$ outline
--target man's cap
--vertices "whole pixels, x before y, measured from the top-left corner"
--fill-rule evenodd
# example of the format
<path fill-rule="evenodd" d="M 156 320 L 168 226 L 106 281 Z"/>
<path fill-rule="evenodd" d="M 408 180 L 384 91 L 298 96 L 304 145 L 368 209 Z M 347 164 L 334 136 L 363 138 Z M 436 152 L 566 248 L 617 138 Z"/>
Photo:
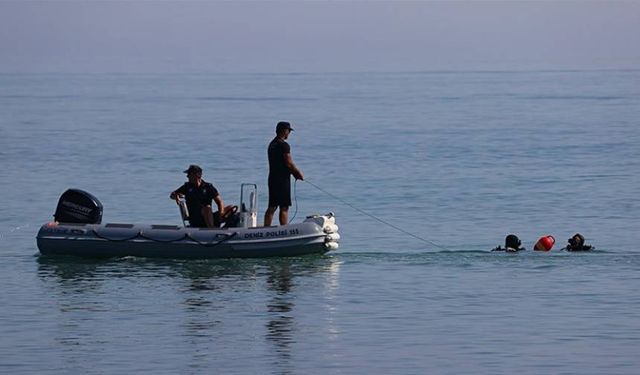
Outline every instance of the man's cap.
<path fill-rule="evenodd" d="M 198 173 L 202 173 L 202 168 L 197 165 L 193 165 L 193 164 L 189 166 L 188 169 L 183 171 L 183 172 L 188 174 L 193 172 Z"/>
<path fill-rule="evenodd" d="M 286 129 L 293 131 L 293 128 L 291 128 L 291 124 L 289 122 L 281 121 L 279 123 L 278 121 L 276 128 L 276 132 L 279 132 Z"/>

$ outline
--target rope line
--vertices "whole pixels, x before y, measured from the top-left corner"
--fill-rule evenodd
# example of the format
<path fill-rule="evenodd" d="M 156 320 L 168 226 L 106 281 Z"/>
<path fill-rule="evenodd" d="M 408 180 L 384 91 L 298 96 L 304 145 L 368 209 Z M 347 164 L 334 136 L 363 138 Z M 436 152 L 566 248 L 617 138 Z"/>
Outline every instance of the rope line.
<path fill-rule="evenodd" d="M 3 233 L 0 233 L 0 241 L 9 235 L 10 235 L 25 228 L 27 228 L 31 226 L 30 224 L 26 224 L 24 225 L 18 226 L 11 229 L 7 232 Z"/>
<path fill-rule="evenodd" d="M 288 224 L 292 224 L 291 223 L 295 218 L 297 214 L 298 210 L 297 191 L 297 179 L 294 179 L 294 191 L 295 209 L 294 214 L 292 218 L 290 220 L 289 218 Z"/>
<path fill-rule="evenodd" d="M 329 196 L 357 211 L 358 212 L 371 218 L 400 232 L 407 235 L 424 242 L 434 246 L 443 250 L 448 250 L 448 249 L 429 240 L 409 232 L 403 229 L 373 215 L 351 204 L 337 196 L 327 191 L 315 184 L 306 179 L 304 181 L 308 183 L 320 191 Z"/>

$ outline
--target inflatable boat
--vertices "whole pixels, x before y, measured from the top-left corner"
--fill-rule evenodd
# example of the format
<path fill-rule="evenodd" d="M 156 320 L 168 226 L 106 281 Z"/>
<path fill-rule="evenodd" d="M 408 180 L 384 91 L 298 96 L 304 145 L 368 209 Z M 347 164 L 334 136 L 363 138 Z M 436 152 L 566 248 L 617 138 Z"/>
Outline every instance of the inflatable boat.
<path fill-rule="evenodd" d="M 257 186 L 253 184 L 241 184 L 241 209 L 237 211 L 238 218 L 232 226 L 216 228 L 195 228 L 188 225 L 188 214 L 184 203 L 180 207 L 184 225 L 170 225 L 111 223 L 102 224 L 103 205 L 91 194 L 78 189 L 69 189 L 60 197 L 53 221 L 43 225 L 37 235 L 37 245 L 42 255 L 67 255 L 96 258 L 132 256 L 141 257 L 188 259 L 234 258 L 298 256 L 309 254 L 321 254 L 337 249 L 340 237 L 333 213 L 308 216 L 300 223 L 268 227 L 257 226 Z"/>

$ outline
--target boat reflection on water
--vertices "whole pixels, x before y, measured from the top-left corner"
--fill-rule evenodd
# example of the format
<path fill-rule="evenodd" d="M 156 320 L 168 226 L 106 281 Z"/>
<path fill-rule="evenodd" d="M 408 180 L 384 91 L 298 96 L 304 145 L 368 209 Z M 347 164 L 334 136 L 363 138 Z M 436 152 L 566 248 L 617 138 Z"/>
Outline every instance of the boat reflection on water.
<path fill-rule="evenodd" d="M 68 345 L 87 345 L 81 338 L 96 327 L 106 324 L 105 316 L 116 316 L 126 324 L 132 335 L 142 332 L 141 326 L 162 323 L 162 329 L 152 335 L 159 346 L 171 342 L 191 354 L 190 369 L 206 369 L 221 358 L 235 358 L 234 352 L 254 350 L 270 357 L 270 363 L 279 371 L 289 368 L 291 354 L 297 342 L 304 342 L 297 317 L 309 316 L 312 311 L 298 311 L 296 300 L 318 296 L 315 306 L 305 305 L 305 309 L 314 308 L 330 312 L 338 286 L 340 259 L 334 256 L 319 255 L 287 258 L 209 260 L 194 261 L 151 259 L 129 257 L 107 260 L 89 260 L 73 257 L 38 257 L 38 276 L 57 304 L 59 317 L 67 327 L 81 327 L 82 331 L 75 334 L 67 329 L 58 335 L 79 338 Z M 94 306 L 87 314 L 77 315 L 88 306 Z M 335 327 L 325 327 L 326 332 L 333 332 Z M 324 321 L 331 325 L 332 319 L 326 316 Z M 263 337 L 264 341 L 255 341 L 256 337 Z M 218 357 L 212 358 L 213 350 Z M 76 314 L 64 314 L 71 311 Z"/>
<path fill-rule="evenodd" d="M 295 324 L 293 315 L 291 313 L 295 306 L 294 301 L 294 297 L 290 292 L 294 286 L 293 279 L 290 268 L 288 264 L 275 264 L 270 267 L 271 271 L 267 279 L 267 289 L 271 291 L 272 297 L 267 306 L 269 319 L 266 325 L 267 332 L 265 337 L 274 344 L 275 353 L 279 360 L 282 361 L 281 365 L 285 365 L 290 357 L 291 346 L 294 341 L 294 334 Z"/>
<path fill-rule="evenodd" d="M 104 259 L 85 259 L 71 256 L 67 257 L 57 256 L 37 256 L 38 268 L 38 276 L 46 283 L 56 282 L 58 287 L 73 286 L 75 290 L 82 291 L 83 286 L 125 278 L 138 278 L 142 280 L 179 280 L 188 282 L 182 286 L 194 291 L 221 291 L 239 290 L 249 282 L 254 283 L 257 279 L 264 277 L 269 289 L 287 293 L 291 286 L 291 279 L 300 276 L 308 276 L 337 273 L 339 269 L 339 259 L 328 255 L 311 255 L 300 257 L 249 259 L 174 260 L 130 257 Z M 237 279 L 239 283 L 231 283 Z"/>

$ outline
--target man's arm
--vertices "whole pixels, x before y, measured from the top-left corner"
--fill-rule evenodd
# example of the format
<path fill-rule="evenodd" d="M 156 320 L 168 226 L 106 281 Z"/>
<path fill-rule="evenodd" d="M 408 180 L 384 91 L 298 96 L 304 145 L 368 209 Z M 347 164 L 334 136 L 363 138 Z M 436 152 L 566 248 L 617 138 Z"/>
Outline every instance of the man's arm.
<path fill-rule="evenodd" d="M 174 200 L 177 202 L 178 202 L 180 197 L 183 196 L 184 196 L 185 185 L 182 185 L 177 189 L 170 193 L 170 199 Z"/>
<path fill-rule="evenodd" d="M 224 210 L 224 204 L 222 199 L 220 195 L 218 194 L 213 199 L 217 206 L 220 216 L 223 217 L 225 213 Z"/>
<path fill-rule="evenodd" d="M 291 156 L 291 153 L 285 153 L 284 156 L 285 160 L 285 164 L 294 176 L 295 178 L 300 180 L 304 180 L 304 177 L 302 172 L 294 163 Z"/>

